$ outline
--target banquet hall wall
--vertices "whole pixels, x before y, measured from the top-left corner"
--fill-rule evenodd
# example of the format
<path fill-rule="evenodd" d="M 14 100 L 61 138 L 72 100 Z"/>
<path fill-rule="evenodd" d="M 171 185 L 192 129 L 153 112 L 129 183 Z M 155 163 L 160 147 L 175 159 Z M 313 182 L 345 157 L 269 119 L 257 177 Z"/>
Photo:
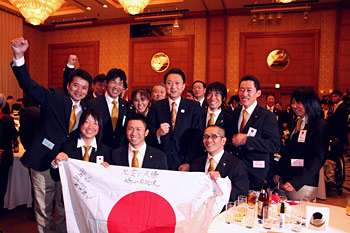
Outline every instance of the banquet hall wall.
<path fill-rule="evenodd" d="M 308 20 L 303 20 L 303 12 L 284 13 L 282 20 L 268 20 L 252 23 L 250 15 L 227 15 L 223 16 L 217 15 L 180 20 L 180 28 L 173 28 L 172 36 L 193 36 L 193 80 L 214 81 L 216 73 L 220 74 L 216 79 L 225 82 L 229 91 L 229 95 L 233 95 L 237 90 L 238 82 L 243 70 L 240 66 L 242 49 L 241 44 L 242 34 L 251 32 L 264 33 L 287 33 L 313 31 L 319 33 L 319 47 L 318 56 L 315 88 L 317 88 L 320 94 L 327 93 L 335 88 L 345 89 L 350 86 L 348 79 L 348 68 L 344 65 L 350 62 L 349 51 L 349 39 L 350 9 L 333 9 L 327 10 L 310 11 Z M 55 44 L 99 41 L 99 58 L 98 73 L 106 73 L 110 68 L 117 67 L 123 69 L 129 76 L 131 67 L 130 63 L 131 59 L 129 31 L 130 24 L 114 24 L 116 25 L 95 26 L 47 31 L 40 31 L 30 26 L 23 25 L 23 35 L 30 41 L 30 49 L 28 58 L 30 71 L 33 77 L 45 86 L 49 86 L 48 74 L 49 70 L 48 60 L 48 47 Z M 294 79 L 286 81 L 289 86 L 298 86 Z M 210 23 L 217 19 L 221 24 L 214 26 Z M 137 83 L 137 76 L 129 79 Z M 259 70 L 252 70 L 251 74 L 259 73 Z M 172 23 L 172 21 L 163 21 L 162 24 Z M 217 49 L 223 54 L 213 53 Z M 220 40 L 213 41 L 217 36 Z M 221 31 L 217 29 L 224 28 Z M 214 68 L 218 69 L 217 73 Z M 264 69 L 268 69 L 267 65 Z"/>

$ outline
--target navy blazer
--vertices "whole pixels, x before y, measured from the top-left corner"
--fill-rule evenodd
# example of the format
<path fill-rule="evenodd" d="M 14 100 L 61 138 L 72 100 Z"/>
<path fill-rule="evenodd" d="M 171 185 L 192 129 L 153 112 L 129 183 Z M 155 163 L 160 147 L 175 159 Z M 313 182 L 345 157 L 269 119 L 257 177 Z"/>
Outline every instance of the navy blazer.
<path fill-rule="evenodd" d="M 59 152 L 63 152 L 67 154 L 69 158 L 80 160 L 83 160 L 82 152 L 82 148 L 78 148 L 77 145 L 77 139 L 66 142 L 66 143 L 63 144 Z M 97 156 L 103 156 L 104 158 L 104 162 L 110 163 L 110 149 L 106 146 L 101 143 L 97 142 L 97 150 L 93 148 L 89 157 L 89 162 L 93 162 L 96 163 L 96 160 Z M 55 169 L 51 168 L 50 172 L 53 179 L 53 180 L 58 181 L 60 180 L 59 175 L 59 169 Z"/>
<path fill-rule="evenodd" d="M 29 167 L 39 171 L 45 171 L 51 167 L 51 162 L 55 157 L 57 155 L 62 144 L 77 135 L 77 130 L 76 130 L 69 134 L 69 121 L 73 103 L 70 97 L 58 88 L 50 88 L 46 89 L 35 81 L 31 79 L 30 75 L 25 64 L 19 67 L 11 66 L 21 88 L 35 99 L 41 106 L 41 115 L 39 128 L 38 128 L 30 145 L 20 160 Z M 53 147 L 43 145 L 48 141 L 52 143 Z M 80 103 L 83 109 L 86 109 L 86 105 L 81 101 Z"/>
<path fill-rule="evenodd" d="M 238 156 L 244 163 L 248 169 L 248 173 L 250 182 L 250 189 L 257 190 L 261 190 L 261 185 L 264 179 L 267 179 L 267 175 L 269 170 L 270 158 L 270 154 L 278 153 L 281 148 L 281 137 L 279 131 L 279 129 L 275 115 L 265 108 L 258 104 L 251 115 L 242 132 L 242 133 L 247 134 L 250 128 L 256 129 L 256 133 L 254 137 L 248 137 L 246 144 L 238 147 L 233 147 L 233 154 Z M 233 133 L 235 134 L 239 133 L 238 124 L 239 117 L 242 107 L 240 106 L 234 110 L 233 125 Z M 262 168 L 253 168 L 253 161 L 264 161 L 266 167 Z"/>
<path fill-rule="evenodd" d="M 190 164 L 200 147 L 201 141 L 201 110 L 199 102 L 183 98 L 181 98 L 176 119 L 175 127 L 174 131 L 171 126 L 171 113 L 168 98 L 157 101 L 152 104 L 148 114 L 150 134 L 150 141 L 154 147 L 159 148 L 167 155 L 168 168 L 171 170 L 178 170 L 179 165 L 186 163 Z M 156 138 L 156 133 L 159 128 L 161 123 L 168 123 L 170 126 L 170 130 L 168 134 L 160 137 L 161 142 L 159 145 Z"/>
<path fill-rule="evenodd" d="M 161 169 L 168 169 L 167 164 L 166 157 L 165 153 L 159 150 L 148 145 L 147 144 L 145 155 L 143 161 L 142 168 Z M 111 156 L 111 165 L 128 166 L 129 168 L 128 149 L 128 145 L 125 145 L 121 147 L 113 150 Z"/>
<path fill-rule="evenodd" d="M 243 162 L 240 159 L 225 151 L 218 164 L 215 170 L 219 172 L 222 178 L 228 177 L 231 181 L 232 187 L 230 197 L 230 201 L 233 201 L 237 199 L 238 195 L 247 195 L 249 188 L 249 181 L 248 176 L 247 169 Z M 205 168 L 207 156 L 203 156 L 196 159 L 192 162 L 191 167 L 191 171 L 205 172 Z"/>
<path fill-rule="evenodd" d="M 305 125 L 304 130 L 307 130 L 306 135 L 305 142 L 298 142 L 298 139 L 300 132 L 290 136 L 289 140 L 286 141 L 286 149 L 277 165 L 276 173 L 282 178 L 283 182 L 290 182 L 291 184 L 297 191 L 305 185 L 316 187 L 318 186 L 319 178 L 319 171 L 325 162 L 329 143 L 329 130 L 327 122 L 320 116 Z M 291 159 L 304 159 L 304 166 L 301 167 L 291 166 Z M 290 132 L 294 130 L 296 123 L 295 122 Z"/>
<path fill-rule="evenodd" d="M 102 117 L 103 122 L 103 126 L 101 138 L 101 142 L 112 149 L 117 148 L 128 143 L 126 136 L 126 130 L 127 116 L 130 110 L 130 104 L 122 98 L 118 97 L 118 118 L 117 125 L 115 131 L 113 131 L 112 121 L 111 120 L 111 116 L 109 112 L 107 101 L 105 95 L 100 96 L 92 99 L 87 102 L 89 108 L 97 109 Z"/>

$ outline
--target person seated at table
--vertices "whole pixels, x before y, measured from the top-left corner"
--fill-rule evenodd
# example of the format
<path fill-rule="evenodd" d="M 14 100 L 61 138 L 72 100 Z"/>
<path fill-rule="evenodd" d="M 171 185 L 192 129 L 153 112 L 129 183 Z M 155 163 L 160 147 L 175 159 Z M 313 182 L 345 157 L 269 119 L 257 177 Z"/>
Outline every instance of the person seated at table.
<path fill-rule="evenodd" d="M 4 198 L 6 192 L 8 181 L 9 169 L 13 164 L 12 140 L 17 140 L 18 135 L 13 118 L 7 114 L 3 113 L 2 110 L 6 103 L 6 97 L 2 94 L 0 94 L 0 214 L 3 212 Z"/>
<path fill-rule="evenodd" d="M 129 144 L 113 150 L 111 156 L 111 165 L 116 165 L 132 167 L 143 168 L 164 169 L 168 169 L 166 157 L 165 153 L 146 144 L 145 139 L 149 132 L 148 128 L 147 119 L 146 117 L 140 114 L 132 114 L 129 118 L 127 124 L 126 130 L 126 134 Z"/>
<path fill-rule="evenodd" d="M 131 96 L 132 104 L 132 109 L 134 113 L 138 113 L 143 115 L 147 117 L 148 112 L 149 110 L 150 98 L 150 94 L 148 90 L 143 88 L 138 88 L 133 91 Z"/>
<path fill-rule="evenodd" d="M 311 201 L 315 200 L 317 194 L 317 190 L 319 179 L 319 172 L 325 161 L 329 142 L 329 135 L 328 124 L 321 116 L 321 106 L 317 95 L 311 87 L 299 87 L 293 91 L 291 98 L 291 105 L 293 110 L 297 116 L 297 119 L 289 130 L 291 132 L 288 140 L 286 140 L 286 148 L 277 166 L 276 174 L 273 179 L 276 183 L 280 182 L 281 186 L 286 192 L 288 198 L 294 200 L 307 199 Z"/>
<path fill-rule="evenodd" d="M 60 152 L 52 162 L 51 174 L 54 180 L 59 180 L 58 171 L 58 162 L 72 158 L 86 161 L 91 162 L 99 163 L 106 167 L 108 162 L 110 162 L 110 149 L 106 146 L 100 143 L 100 130 L 102 127 L 102 119 L 98 111 L 94 109 L 86 109 L 82 114 L 79 121 L 78 128 L 80 130 L 80 134 L 77 138 L 67 142 L 62 145 Z"/>
<path fill-rule="evenodd" d="M 240 159 L 225 151 L 224 150 L 224 146 L 227 140 L 225 136 L 225 130 L 218 126 L 213 125 L 206 128 L 204 132 L 203 139 L 203 143 L 207 151 L 207 155 L 198 158 L 193 161 L 190 167 L 190 171 L 194 171 L 205 172 L 209 174 L 212 179 L 229 177 L 231 181 L 232 187 L 230 197 L 230 201 L 236 200 L 238 195 L 247 195 L 249 187 L 249 180 L 246 166 Z"/>

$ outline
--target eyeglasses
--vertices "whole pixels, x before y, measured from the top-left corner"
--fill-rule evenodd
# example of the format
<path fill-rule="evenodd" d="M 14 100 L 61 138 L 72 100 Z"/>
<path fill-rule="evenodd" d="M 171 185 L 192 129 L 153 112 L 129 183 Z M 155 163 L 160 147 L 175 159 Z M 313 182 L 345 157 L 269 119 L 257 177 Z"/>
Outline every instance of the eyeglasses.
<path fill-rule="evenodd" d="M 210 138 L 213 140 L 214 140 L 220 137 L 221 138 L 223 138 L 223 136 L 218 135 L 214 134 L 208 135 L 209 134 L 204 134 L 203 137 L 203 139 L 207 139 L 206 140 Z"/>

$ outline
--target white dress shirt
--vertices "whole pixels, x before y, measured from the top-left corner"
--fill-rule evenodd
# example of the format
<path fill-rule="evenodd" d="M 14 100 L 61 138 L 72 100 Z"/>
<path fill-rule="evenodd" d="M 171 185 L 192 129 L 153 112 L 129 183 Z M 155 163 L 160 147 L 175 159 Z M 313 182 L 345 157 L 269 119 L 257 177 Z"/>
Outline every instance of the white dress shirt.
<path fill-rule="evenodd" d="M 213 158 L 214 170 L 216 170 L 216 168 L 222 157 L 224 152 L 224 150 L 221 151 L 215 155 L 213 156 L 212 156 L 208 154 L 206 163 L 205 168 L 205 172 L 209 172 L 208 171 L 210 164 L 210 159 Z"/>
<path fill-rule="evenodd" d="M 213 113 L 214 113 L 214 125 L 215 123 L 216 122 L 218 117 L 220 114 L 222 110 L 220 109 L 217 110 L 213 112 L 209 109 L 211 108 L 208 108 L 206 120 L 206 128 L 208 125 L 208 123 L 211 117 L 210 114 Z"/>
<path fill-rule="evenodd" d="M 250 118 L 250 117 L 254 111 L 257 105 L 257 101 L 255 101 L 251 106 L 246 109 L 245 108 L 243 105 L 242 108 L 239 118 L 238 123 L 238 131 L 242 130 L 240 128 L 240 127 L 242 120 L 243 116 L 243 112 L 244 108 L 247 112 L 247 113 L 244 125 L 246 125 Z"/>
<path fill-rule="evenodd" d="M 132 151 L 136 150 L 138 151 L 137 156 L 136 156 L 138 160 L 139 166 L 139 168 L 142 168 L 142 166 L 147 146 L 145 142 L 144 143 L 140 148 L 136 149 L 132 147 L 130 143 L 129 142 L 128 151 L 128 155 L 129 167 L 132 167 L 132 160 L 134 156 L 134 152 Z"/>

